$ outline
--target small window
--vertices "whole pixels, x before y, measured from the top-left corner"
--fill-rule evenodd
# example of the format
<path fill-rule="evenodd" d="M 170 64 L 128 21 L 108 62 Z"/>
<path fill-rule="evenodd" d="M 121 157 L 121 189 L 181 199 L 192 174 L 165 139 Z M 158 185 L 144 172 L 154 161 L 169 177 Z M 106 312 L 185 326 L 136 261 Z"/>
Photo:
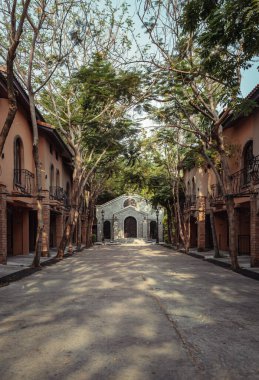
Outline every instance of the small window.
<path fill-rule="evenodd" d="M 59 156 L 57 150 L 56 152 L 56 160 L 58 161 L 59 160 Z"/>
<path fill-rule="evenodd" d="M 53 154 L 53 145 L 51 143 L 49 146 L 50 153 Z"/>

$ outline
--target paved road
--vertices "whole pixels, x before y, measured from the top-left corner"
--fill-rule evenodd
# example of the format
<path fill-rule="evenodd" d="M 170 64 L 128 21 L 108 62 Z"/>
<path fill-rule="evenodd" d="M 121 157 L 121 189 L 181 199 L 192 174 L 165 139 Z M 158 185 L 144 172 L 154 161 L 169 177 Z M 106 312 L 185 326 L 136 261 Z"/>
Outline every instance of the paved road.
<path fill-rule="evenodd" d="M 74 256 L 8 286 L 0 289 L 0 380 L 37 380 L 48 379 L 102 380 L 197 379 L 259 379 L 259 282 L 244 277 L 200 260 L 156 246 L 97 246 Z"/>

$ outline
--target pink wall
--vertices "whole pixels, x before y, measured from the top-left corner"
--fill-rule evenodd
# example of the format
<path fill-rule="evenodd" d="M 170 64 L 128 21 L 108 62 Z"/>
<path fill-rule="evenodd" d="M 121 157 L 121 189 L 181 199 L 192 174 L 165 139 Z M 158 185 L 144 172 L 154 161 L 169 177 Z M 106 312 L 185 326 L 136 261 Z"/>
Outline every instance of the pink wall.
<path fill-rule="evenodd" d="M 4 149 L 4 158 L 0 158 L 1 171 L 0 176 L 0 181 L 6 185 L 9 192 L 13 191 L 13 182 L 14 160 L 14 141 L 16 136 L 20 137 L 23 143 L 24 157 L 24 163 L 23 168 L 28 170 L 33 173 L 35 173 L 34 166 L 32 151 L 32 146 L 33 140 L 32 131 L 27 120 L 21 110 L 18 110 L 15 117 L 14 121 L 7 138 Z M 2 126 L 8 111 L 8 101 L 5 99 L 0 99 L 0 123 Z"/>

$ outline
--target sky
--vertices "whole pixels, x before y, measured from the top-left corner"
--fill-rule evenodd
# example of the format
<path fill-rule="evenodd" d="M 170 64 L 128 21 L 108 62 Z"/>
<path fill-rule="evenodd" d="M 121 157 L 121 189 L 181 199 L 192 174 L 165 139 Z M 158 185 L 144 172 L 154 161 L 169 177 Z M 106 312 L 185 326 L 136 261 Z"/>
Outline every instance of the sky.
<path fill-rule="evenodd" d="M 250 93 L 257 84 L 259 84 L 259 72 L 257 68 L 259 65 L 259 58 L 258 56 L 257 62 L 253 64 L 253 65 L 250 69 L 243 71 L 242 72 L 241 92 L 244 97 Z M 145 44 L 145 40 L 147 45 L 148 44 L 148 40 L 141 26 L 141 23 L 138 16 L 136 12 L 136 3 L 138 7 L 139 5 L 141 0 L 128 0 L 127 2 L 129 5 L 129 11 L 133 20 L 136 33 L 141 35 L 141 39 L 142 44 Z M 120 4 L 124 1 L 122 0 L 113 0 L 113 4 L 116 5 Z"/>

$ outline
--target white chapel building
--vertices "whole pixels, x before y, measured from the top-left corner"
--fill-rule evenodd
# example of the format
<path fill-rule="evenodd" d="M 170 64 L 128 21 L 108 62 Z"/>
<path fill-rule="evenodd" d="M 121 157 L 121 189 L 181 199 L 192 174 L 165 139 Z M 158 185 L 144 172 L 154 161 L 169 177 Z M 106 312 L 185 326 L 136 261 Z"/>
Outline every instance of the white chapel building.
<path fill-rule="evenodd" d="M 154 240 L 163 241 L 163 222 L 164 212 L 162 208 L 154 209 L 151 204 L 142 197 L 138 195 L 122 195 L 106 203 L 96 207 L 97 229 L 97 241 L 99 242 L 107 240 L 122 242 L 126 240 L 143 239 L 146 241 Z M 158 232 L 158 240 L 157 237 L 157 230 Z"/>

